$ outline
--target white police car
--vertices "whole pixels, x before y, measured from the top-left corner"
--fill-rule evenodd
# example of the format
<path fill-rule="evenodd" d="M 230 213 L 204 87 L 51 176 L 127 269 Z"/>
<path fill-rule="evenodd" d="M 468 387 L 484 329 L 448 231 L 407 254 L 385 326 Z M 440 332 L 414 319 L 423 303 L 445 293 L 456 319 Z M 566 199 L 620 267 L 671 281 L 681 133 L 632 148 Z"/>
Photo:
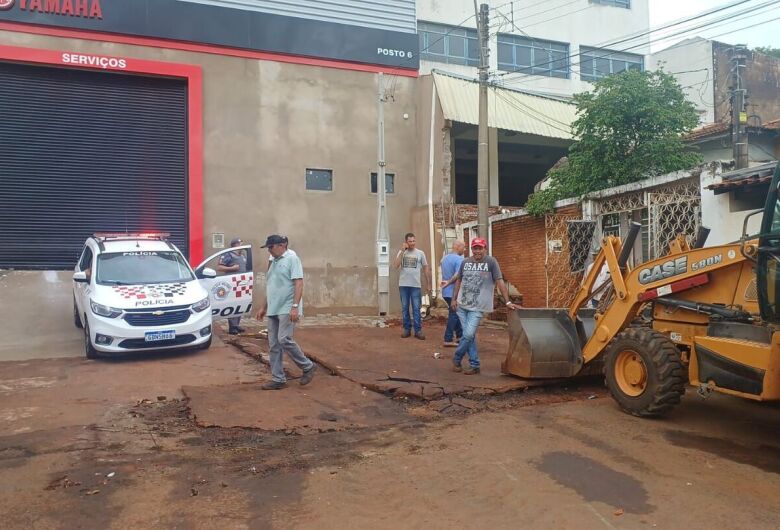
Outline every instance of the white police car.
<path fill-rule="evenodd" d="M 96 358 L 100 353 L 113 354 L 146 350 L 157 350 L 190 347 L 209 348 L 212 338 L 212 320 L 245 314 L 251 310 L 253 278 L 251 270 L 251 245 L 232 248 L 214 254 L 193 270 L 176 246 L 166 240 L 167 234 L 97 234 L 87 239 L 73 276 L 74 324 L 84 330 L 86 358 Z M 214 268 L 223 254 L 240 251 L 246 254 L 246 272 L 218 274 Z"/>

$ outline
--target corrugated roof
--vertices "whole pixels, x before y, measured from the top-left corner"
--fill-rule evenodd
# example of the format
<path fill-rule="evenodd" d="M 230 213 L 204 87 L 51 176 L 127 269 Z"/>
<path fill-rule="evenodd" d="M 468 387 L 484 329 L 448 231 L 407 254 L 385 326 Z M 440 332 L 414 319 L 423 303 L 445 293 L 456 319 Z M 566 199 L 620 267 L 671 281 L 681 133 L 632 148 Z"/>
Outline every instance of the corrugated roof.
<path fill-rule="evenodd" d="M 724 193 L 731 190 L 746 187 L 763 184 L 771 181 L 778 161 L 774 161 L 756 166 L 732 171 L 721 175 L 721 182 L 708 185 L 707 189 L 714 190 L 716 194 Z"/>
<path fill-rule="evenodd" d="M 576 119 L 576 107 L 572 104 L 554 99 L 491 86 L 488 93 L 488 123 L 490 127 L 546 137 L 573 140 L 570 124 Z M 479 105 L 479 83 L 437 73 L 432 73 L 445 119 L 474 125 L 478 125 Z"/>
<path fill-rule="evenodd" d="M 764 123 L 763 126 L 765 129 L 774 130 L 780 130 L 780 119 L 777 119 Z"/>
<path fill-rule="evenodd" d="M 684 136 L 684 140 L 694 140 L 715 135 L 719 135 L 729 131 L 731 126 L 729 124 L 717 122 L 705 125 L 693 130 Z"/>
<path fill-rule="evenodd" d="M 684 139 L 689 141 L 721 135 L 730 131 L 731 127 L 730 123 L 723 123 L 719 122 L 705 125 L 693 130 L 686 135 Z M 747 126 L 748 132 L 754 132 L 780 130 L 780 119 L 776 119 L 757 126 Z"/>

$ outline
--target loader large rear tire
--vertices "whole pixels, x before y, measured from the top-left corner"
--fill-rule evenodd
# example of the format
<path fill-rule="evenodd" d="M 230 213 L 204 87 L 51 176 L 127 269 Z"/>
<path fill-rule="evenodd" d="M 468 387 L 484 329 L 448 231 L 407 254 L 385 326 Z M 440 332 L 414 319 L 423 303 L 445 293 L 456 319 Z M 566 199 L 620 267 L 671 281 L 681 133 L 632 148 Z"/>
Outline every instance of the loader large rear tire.
<path fill-rule="evenodd" d="M 643 417 L 659 416 L 668 412 L 679 403 L 684 392 L 687 379 L 686 370 L 681 360 L 679 350 L 669 338 L 659 332 L 644 328 L 630 328 L 620 332 L 605 351 L 605 372 L 606 384 L 612 396 L 623 410 L 632 415 Z"/>

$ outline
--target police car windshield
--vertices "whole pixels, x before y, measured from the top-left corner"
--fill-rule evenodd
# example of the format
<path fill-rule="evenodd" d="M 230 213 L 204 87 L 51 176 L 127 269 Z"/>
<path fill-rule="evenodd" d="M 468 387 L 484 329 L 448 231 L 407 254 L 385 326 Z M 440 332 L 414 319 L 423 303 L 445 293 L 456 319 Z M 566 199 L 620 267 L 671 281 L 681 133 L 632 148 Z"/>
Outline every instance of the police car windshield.
<path fill-rule="evenodd" d="M 96 281 L 100 284 L 113 285 L 131 285 L 191 281 L 194 277 L 187 263 L 179 253 L 168 251 L 140 251 L 134 252 L 105 253 L 98 256 Z"/>

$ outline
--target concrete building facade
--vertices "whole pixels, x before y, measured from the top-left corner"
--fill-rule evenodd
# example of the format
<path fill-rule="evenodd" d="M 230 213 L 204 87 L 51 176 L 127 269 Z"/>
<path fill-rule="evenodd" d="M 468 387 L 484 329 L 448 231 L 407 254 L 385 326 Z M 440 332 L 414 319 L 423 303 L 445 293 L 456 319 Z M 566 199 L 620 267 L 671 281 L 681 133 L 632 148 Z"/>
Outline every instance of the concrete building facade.
<path fill-rule="evenodd" d="M 375 235 L 377 200 L 372 176 L 377 170 L 377 113 L 378 73 L 382 71 L 393 101 L 385 113 L 388 170 L 395 178 L 387 200 L 391 234 L 407 232 L 413 209 L 418 204 L 417 147 L 417 43 L 413 0 L 386 3 L 372 0 L 354 1 L 323 8 L 318 2 L 304 2 L 288 14 L 269 2 L 223 2 L 92 0 L 88 2 L 17 0 L 0 9 L 0 68 L 30 68 L 35 82 L 59 94 L 60 107 L 78 104 L 76 97 L 57 83 L 77 70 L 113 79 L 158 78 L 181 80 L 184 94 L 181 140 L 173 145 L 183 161 L 171 185 L 183 198 L 175 209 L 186 217 L 172 229 L 151 212 L 129 219 L 130 231 L 167 230 L 195 265 L 237 235 L 257 246 L 255 271 L 264 272 L 262 244 L 269 233 L 286 234 L 306 265 L 308 311 L 375 313 L 377 302 Z M 31 221 L 1 228 L 11 253 L 24 259 L 37 230 L 65 238 L 64 217 L 58 209 L 41 208 L 36 214 L 46 225 L 39 230 Z M 129 218 L 113 219 L 110 212 L 92 224 L 72 222 L 67 236 L 82 243 L 94 231 L 115 229 Z M 62 269 L 75 264 L 81 245 L 72 243 L 58 263 L 30 257 L 30 267 L 14 261 L 11 268 Z M 39 180 L 55 194 L 84 185 L 78 176 L 51 170 Z M 99 142 L 98 149 L 115 153 L 94 171 L 111 171 L 112 157 L 124 172 L 123 140 Z M 73 138 L 89 128 L 90 105 L 84 105 L 84 121 L 73 119 L 60 129 Z M 92 206 L 108 200 L 99 177 L 82 193 L 92 197 Z M 116 184 L 121 195 L 159 196 L 152 179 L 142 191 Z M 4 146 L 23 149 L 14 139 L 15 131 L 1 125 Z M 6 190 L 22 180 L 9 171 L 1 171 L 0 181 Z M 138 152 L 136 168 L 153 166 L 156 155 Z M 82 213 L 90 210 L 75 198 L 67 203 Z M 109 110 L 127 103 L 117 98 L 106 103 Z M 124 181 L 144 178 L 127 170 Z M 121 131 L 129 123 L 118 119 L 113 126 Z M 26 83 L 26 71 L 13 74 Z M 30 157 L 25 167 L 37 167 Z M 36 137 L 24 139 L 36 145 Z"/>
<path fill-rule="evenodd" d="M 629 68 L 643 69 L 649 49 L 649 0 L 571 0 L 555 2 L 488 0 L 487 4 L 491 7 L 490 18 L 489 58 L 491 71 L 497 72 L 496 82 L 501 86 L 563 97 L 589 90 L 593 80 Z M 478 59 L 475 46 L 476 28 L 473 2 L 468 0 L 417 0 L 418 31 L 421 39 L 421 76 L 436 68 L 476 79 Z"/>

